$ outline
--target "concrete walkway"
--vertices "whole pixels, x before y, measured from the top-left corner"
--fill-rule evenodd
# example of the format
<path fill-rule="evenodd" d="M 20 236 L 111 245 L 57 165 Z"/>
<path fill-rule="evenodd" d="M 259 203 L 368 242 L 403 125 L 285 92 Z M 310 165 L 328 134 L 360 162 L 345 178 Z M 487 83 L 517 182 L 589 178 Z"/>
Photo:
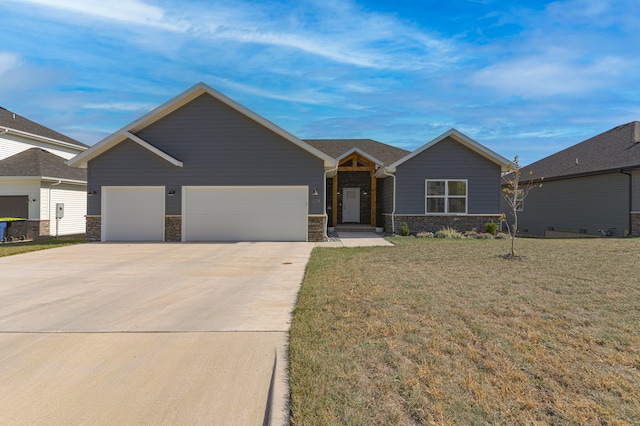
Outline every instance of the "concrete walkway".
<path fill-rule="evenodd" d="M 394 246 L 393 244 L 386 240 L 380 235 L 373 232 L 338 232 L 338 240 L 329 241 L 320 243 L 316 243 L 316 246 L 323 247 L 360 247 L 383 246 Z"/>
<path fill-rule="evenodd" d="M 233 244 L 86 244 L 0 258 L 0 404 L 0 424 L 23 425 L 93 424 L 187 424 L 262 425 L 269 407 L 267 399 L 277 356 L 271 419 L 274 426 L 288 422 L 286 363 L 286 345 L 291 316 L 313 243 L 238 243 Z"/>

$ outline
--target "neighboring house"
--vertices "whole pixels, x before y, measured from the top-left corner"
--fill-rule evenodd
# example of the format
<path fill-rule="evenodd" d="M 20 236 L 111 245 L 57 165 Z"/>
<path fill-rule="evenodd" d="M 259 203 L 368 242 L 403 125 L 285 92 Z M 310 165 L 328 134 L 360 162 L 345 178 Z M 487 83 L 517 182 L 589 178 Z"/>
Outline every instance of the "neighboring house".
<path fill-rule="evenodd" d="M 23 217 L 27 219 L 26 236 L 32 238 L 47 236 L 81 234 L 85 232 L 86 196 L 86 171 L 68 166 L 65 161 L 86 150 L 88 146 L 0 107 L 0 217 Z M 56 214 L 56 208 L 62 206 L 63 211 Z"/>
<path fill-rule="evenodd" d="M 68 165 L 88 168 L 88 193 L 87 238 L 93 241 L 141 240 L 146 241 L 321 241 L 326 237 L 326 227 L 355 222 L 398 232 L 401 222 L 409 222 L 413 232 L 438 229 L 442 226 L 455 226 L 459 228 L 483 227 L 486 222 L 499 219 L 500 172 L 506 170 L 508 161 L 453 129 L 413 152 L 403 150 L 370 140 L 302 140 L 204 84 L 199 83 L 70 160 Z"/>
<path fill-rule="evenodd" d="M 522 209 L 518 214 L 519 229 L 521 233 L 542 236 L 600 235 L 611 236 L 640 235 L 640 122 L 635 121 L 614 128 L 522 168 L 522 184 L 544 178 L 542 187 L 532 189 L 523 202 Z M 504 204 L 503 211 L 509 211 Z"/>

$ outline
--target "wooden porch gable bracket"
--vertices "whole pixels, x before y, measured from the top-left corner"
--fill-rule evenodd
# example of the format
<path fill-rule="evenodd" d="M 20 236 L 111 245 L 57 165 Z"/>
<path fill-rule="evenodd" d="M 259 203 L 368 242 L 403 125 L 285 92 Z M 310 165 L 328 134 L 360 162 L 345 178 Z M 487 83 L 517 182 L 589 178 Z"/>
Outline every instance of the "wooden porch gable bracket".
<path fill-rule="evenodd" d="M 370 172 L 371 180 L 371 226 L 376 227 L 376 215 L 377 189 L 375 173 L 376 172 L 375 165 L 376 164 L 355 152 L 340 161 L 339 166 L 336 173 L 333 177 L 332 194 L 332 220 L 333 226 L 337 226 L 338 208 L 338 172 Z"/>
<path fill-rule="evenodd" d="M 353 153 L 341 160 L 337 171 L 375 171 L 375 164 L 369 160 L 363 157 L 356 153 Z"/>

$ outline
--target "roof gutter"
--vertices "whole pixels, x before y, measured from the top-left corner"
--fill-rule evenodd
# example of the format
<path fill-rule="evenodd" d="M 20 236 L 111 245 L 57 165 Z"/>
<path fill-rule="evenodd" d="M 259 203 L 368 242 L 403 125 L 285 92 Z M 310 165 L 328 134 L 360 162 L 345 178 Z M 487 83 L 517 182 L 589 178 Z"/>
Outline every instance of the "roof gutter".
<path fill-rule="evenodd" d="M 49 222 L 51 219 L 51 196 L 52 188 L 61 184 L 63 180 L 58 180 L 58 181 L 51 184 L 48 188 L 48 210 Z M 59 220 L 57 216 L 58 216 L 56 211 L 56 238 L 58 238 Z M 57 211 L 57 206 L 56 209 Z"/>
<path fill-rule="evenodd" d="M 30 133 L 14 129 L 4 127 L 0 129 L 0 134 L 13 134 L 17 136 L 20 136 L 35 140 L 45 142 L 64 147 L 74 149 L 81 152 L 89 148 L 86 147 L 67 142 Z"/>
<path fill-rule="evenodd" d="M 622 168 L 618 168 L 604 169 L 595 171 L 555 176 L 550 177 L 544 176 L 544 182 L 582 177 L 593 176 L 605 174 L 618 173 L 622 170 L 636 170 L 640 169 L 640 165 L 636 166 Z M 525 184 L 531 182 L 537 182 L 543 180 L 540 178 L 533 178 L 535 179 L 521 180 L 520 183 Z M 504 182 L 501 186 L 505 186 Z"/>
<path fill-rule="evenodd" d="M 45 181 L 60 182 L 65 184 L 78 185 L 86 186 L 87 185 L 87 181 L 78 180 L 61 178 L 49 177 L 45 176 L 41 176 L 40 179 Z"/>
<path fill-rule="evenodd" d="M 393 202 L 392 213 L 391 218 L 392 216 L 392 230 L 391 234 L 394 235 L 395 233 L 395 223 L 396 201 L 396 176 L 393 174 L 388 173 L 386 167 L 381 168 L 381 170 L 384 175 L 388 176 L 393 178 L 393 198 L 392 196 Z"/>
<path fill-rule="evenodd" d="M 324 231 L 324 237 L 325 241 L 328 240 L 328 235 L 327 231 L 328 225 L 327 200 L 326 187 L 327 189 L 327 174 L 331 172 L 336 172 L 339 167 L 339 162 L 336 162 L 335 168 L 327 170 L 325 168 L 324 175 L 324 181 L 323 179 L 324 190 L 323 209 L 325 222 Z M 334 205 L 333 208 L 337 208 Z"/>

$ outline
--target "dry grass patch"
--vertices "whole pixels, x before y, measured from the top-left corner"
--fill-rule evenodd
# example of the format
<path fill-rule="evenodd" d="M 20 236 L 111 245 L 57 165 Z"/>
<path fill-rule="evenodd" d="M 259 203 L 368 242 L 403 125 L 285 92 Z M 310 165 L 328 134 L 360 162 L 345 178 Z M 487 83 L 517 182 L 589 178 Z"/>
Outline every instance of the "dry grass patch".
<path fill-rule="evenodd" d="M 518 239 L 517 248 L 528 260 L 518 263 L 498 257 L 508 251 L 508 242 L 493 240 L 394 239 L 393 238 L 396 248 L 315 249 L 309 264 L 292 323 L 290 349 L 291 389 L 291 418 L 293 425 L 448 424 L 640 424 L 640 239 L 546 240 Z"/>

